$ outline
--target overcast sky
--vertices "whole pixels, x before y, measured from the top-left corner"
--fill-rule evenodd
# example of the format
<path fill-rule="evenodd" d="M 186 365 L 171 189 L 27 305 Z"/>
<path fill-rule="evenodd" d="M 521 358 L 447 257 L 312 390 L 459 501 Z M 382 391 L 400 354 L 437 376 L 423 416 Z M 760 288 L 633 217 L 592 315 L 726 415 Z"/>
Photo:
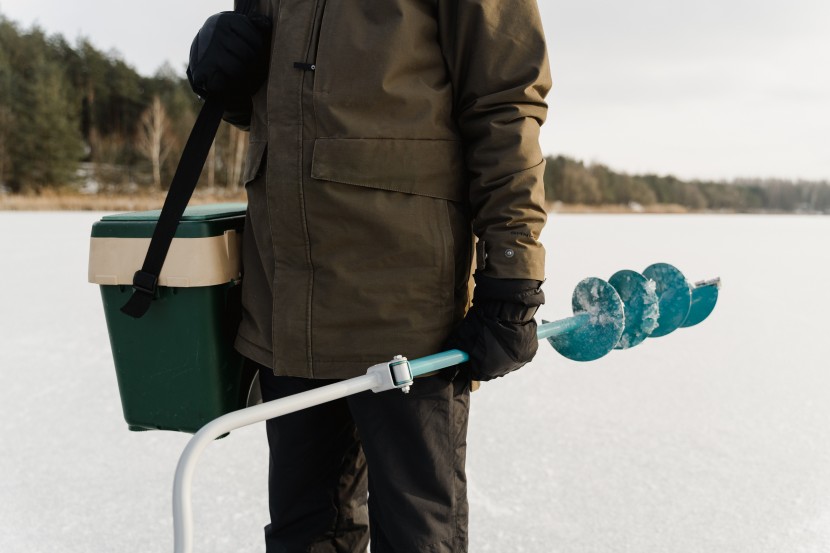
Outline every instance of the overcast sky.
<path fill-rule="evenodd" d="M 780 177 L 830 180 L 830 0 L 699 0 L 693 3 L 674 0 L 539 0 L 548 39 L 554 80 L 549 119 L 543 131 L 543 151 L 604 163 L 621 171 L 671 173 L 686 178 Z M 152 74 L 166 60 L 183 69 L 192 36 L 208 15 L 232 6 L 232 0 L 0 0 L 0 13 L 27 28 L 35 22 L 49 32 L 59 32 L 71 41 L 83 35 L 102 50 L 115 50 L 141 73 Z"/>

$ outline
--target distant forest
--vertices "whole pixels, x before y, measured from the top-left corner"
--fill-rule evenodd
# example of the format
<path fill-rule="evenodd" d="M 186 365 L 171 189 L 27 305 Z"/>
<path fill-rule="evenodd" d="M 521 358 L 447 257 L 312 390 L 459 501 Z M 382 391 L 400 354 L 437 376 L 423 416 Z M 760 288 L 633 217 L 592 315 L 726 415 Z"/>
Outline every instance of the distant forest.
<path fill-rule="evenodd" d="M 817 213 L 830 214 L 830 183 L 773 179 L 739 179 L 732 182 L 684 181 L 672 176 L 644 175 L 630 175 L 616 172 L 601 164 L 586 165 L 580 161 L 562 156 L 548 157 L 545 172 L 545 187 L 547 200 L 565 204 L 600 205 L 628 205 L 636 209 L 657 205 L 674 205 L 693 211 Z"/>
<path fill-rule="evenodd" d="M 39 192 L 47 188 L 80 189 L 88 192 L 157 190 L 167 187 L 200 107 L 200 101 L 191 90 L 182 72 L 165 65 L 152 77 L 141 76 L 115 53 L 102 53 L 84 39 L 71 46 L 62 36 L 45 34 L 39 27 L 25 31 L 0 15 L 0 189 L 10 193 Z M 207 186 L 235 188 L 239 185 L 248 134 L 224 123 L 219 132 L 202 178 Z"/>
<path fill-rule="evenodd" d="M 191 91 L 181 71 L 165 65 L 151 77 L 141 76 L 115 53 L 100 52 L 84 38 L 71 45 L 60 35 L 48 35 L 37 27 L 26 30 L 0 15 L 0 193 L 39 193 L 47 189 L 74 190 L 87 193 L 156 191 L 167 188 L 201 102 Z M 732 182 L 684 181 L 671 176 L 622 174 L 600 164 L 585 165 L 582 161 L 562 156 L 550 156 L 544 173 L 547 201 L 593 206 L 622 205 L 636 208 L 669 204 L 696 211 L 785 212 L 830 213 L 830 182 L 743 179 Z M 239 189 L 247 141 L 246 133 L 223 123 L 202 177 L 201 187 L 232 190 Z"/>

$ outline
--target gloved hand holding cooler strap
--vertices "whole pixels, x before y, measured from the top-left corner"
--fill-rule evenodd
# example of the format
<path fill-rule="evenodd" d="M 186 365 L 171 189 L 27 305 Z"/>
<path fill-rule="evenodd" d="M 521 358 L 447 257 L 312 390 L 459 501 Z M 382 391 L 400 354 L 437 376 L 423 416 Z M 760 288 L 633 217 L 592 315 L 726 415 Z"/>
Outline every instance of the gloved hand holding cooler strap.
<path fill-rule="evenodd" d="M 498 279 L 481 275 L 475 275 L 476 286 L 472 306 L 466 317 L 450 337 L 447 343 L 449 347 L 458 349 L 468 353 L 469 361 L 461 370 L 467 370 L 472 380 L 485 381 L 503 376 L 520 368 L 533 359 L 538 348 L 537 325 L 534 316 L 539 306 L 545 303 L 540 281 L 525 279 Z"/>
<path fill-rule="evenodd" d="M 258 14 L 249 15 L 232 12 L 221 12 L 208 18 L 195 37 L 191 46 L 187 76 L 192 89 L 203 99 L 218 99 L 228 107 L 250 98 L 267 79 L 270 48 L 271 22 L 266 16 Z"/>

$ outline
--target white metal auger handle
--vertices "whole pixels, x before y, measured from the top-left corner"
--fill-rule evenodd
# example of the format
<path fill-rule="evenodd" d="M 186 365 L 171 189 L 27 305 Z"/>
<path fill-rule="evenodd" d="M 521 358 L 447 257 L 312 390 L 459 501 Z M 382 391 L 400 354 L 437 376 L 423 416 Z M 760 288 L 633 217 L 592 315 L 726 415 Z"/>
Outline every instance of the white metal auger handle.
<path fill-rule="evenodd" d="M 191 497 L 192 483 L 195 466 L 202 452 L 215 439 L 233 430 L 369 390 L 375 393 L 397 388 L 407 391 L 412 382 L 412 374 L 407 360 L 399 356 L 389 362 L 373 366 L 362 376 L 324 386 L 316 389 L 229 413 L 218 418 L 205 425 L 192 437 L 181 456 L 176 469 L 173 491 L 174 553 L 192 553 L 193 541 L 193 530 Z"/>

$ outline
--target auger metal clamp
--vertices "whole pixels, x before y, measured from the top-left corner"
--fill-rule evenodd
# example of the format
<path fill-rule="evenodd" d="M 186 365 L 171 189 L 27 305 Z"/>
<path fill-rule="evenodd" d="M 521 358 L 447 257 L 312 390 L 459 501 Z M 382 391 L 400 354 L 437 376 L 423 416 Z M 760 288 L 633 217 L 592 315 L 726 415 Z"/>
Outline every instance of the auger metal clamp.
<path fill-rule="evenodd" d="M 371 388 L 374 393 L 377 393 L 393 389 L 400 389 L 405 393 L 409 393 L 413 380 L 412 370 L 409 362 L 407 358 L 397 354 L 391 361 L 375 365 L 371 367 L 367 370 L 367 374 L 375 375 L 378 383 L 375 387 Z"/>

